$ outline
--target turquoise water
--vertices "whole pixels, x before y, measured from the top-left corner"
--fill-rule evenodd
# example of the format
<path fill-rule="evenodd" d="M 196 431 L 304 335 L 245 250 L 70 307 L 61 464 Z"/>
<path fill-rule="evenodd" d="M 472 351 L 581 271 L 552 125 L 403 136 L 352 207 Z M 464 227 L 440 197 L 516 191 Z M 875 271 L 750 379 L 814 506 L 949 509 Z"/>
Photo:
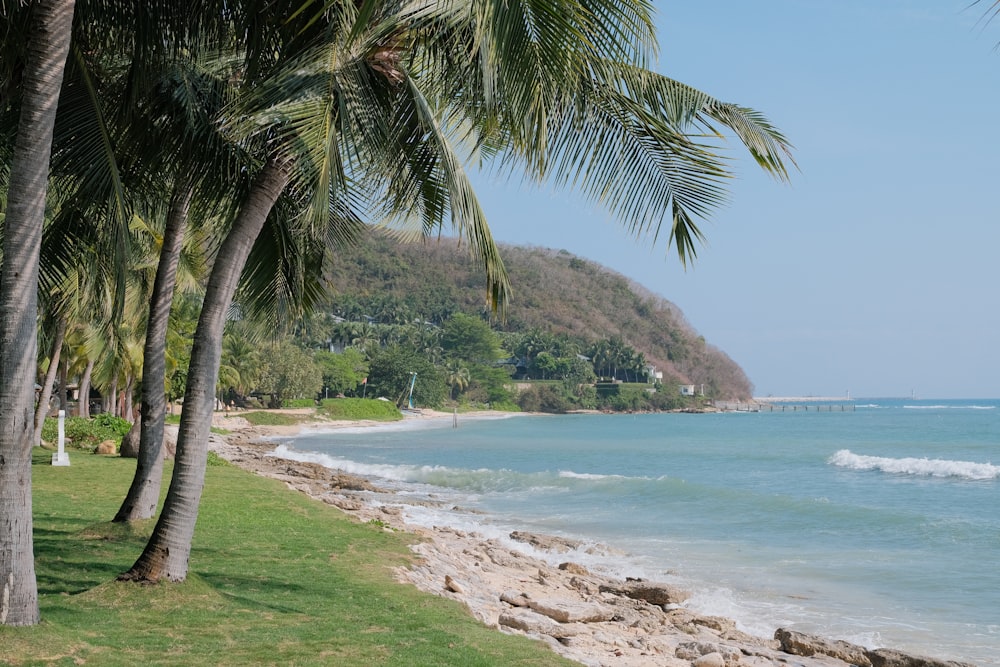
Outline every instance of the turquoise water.
<path fill-rule="evenodd" d="M 562 535 L 613 546 L 622 552 L 610 555 L 574 554 L 572 559 L 619 576 L 642 576 L 682 584 L 697 592 L 689 605 L 700 612 L 733 617 L 745 631 L 769 637 L 779 625 L 874 647 L 885 646 L 983 665 L 1000 663 L 1000 400 L 934 401 L 862 399 L 854 411 L 703 414 L 525 416 L 496 420 L 413 422 L 397 427 L 298 436 L 285 456 L 310 459 L 376 478 L 412 499 L 432 498 L 451 511 L 415 506 L 407 510 L 411 521 L 428 525 L 451 525 L 493 537 L 518 529 Z"/>

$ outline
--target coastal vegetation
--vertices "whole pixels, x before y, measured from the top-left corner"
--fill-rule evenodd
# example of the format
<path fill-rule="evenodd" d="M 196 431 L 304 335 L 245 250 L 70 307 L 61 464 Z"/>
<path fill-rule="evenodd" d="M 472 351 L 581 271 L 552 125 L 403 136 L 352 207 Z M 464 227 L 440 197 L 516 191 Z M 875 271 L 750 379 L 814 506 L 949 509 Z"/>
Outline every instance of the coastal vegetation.
<path fill-rule="evenodd" d="M 232 321 L 225 332 L 218 390 L 221 402 L 236 407 L 305 407 L 331 397 L 383 397 L 396 404 L 439 408 L 520 410 L 554 412 L 583 409 L 619 411 L 664 410 L 699 407 L 705 399 L 748 399 L 752 385 L 737 364 L 695 332 L 675 305 L 608 269 L 563 251 L 501 244 L 507 270 L 515 286 L 505 319 L 499 319 L 481 302 L 483 277 L 476 263 L 451 242 L 403 243 L 384 233 L 370 232 L 355 246 L 339 252 L 328 267 L 333 290 L 309 315 L 280 329 L 250 320 Z M 681 386 L 695 388 L 690 396 L 681 395 Z M 182 378 L 187 368 L 179 365 L 174 373 Z"/>
<path fill-rule="evenodd" d="M 374 2 L 256 2 L 105 4 L 68 0 L 42 0 L 0 6 L 2 87 L 3 262 L 0 283 L 0 515 L 1 624 L 34 626 L 39 620 L 32 528 L 32 458 L 57 381 L 62 393 L 73 377 L 88 412 L 92 382 L 112 414 L 136 420 L 141 440 L 135 474 L 114 521 L 126 524 L 155 516 L 161 493 L 163 421 L 168 397 L 184 397 L 170 487 L 145 548 L 123 579 L 143 583 L 186 580 L 208 459 L 208 438 L 220 385 L 236 388 L 253 369 L 234 354 L 235 364 L 222 364 L 225 331 L 241 321 L 295 322 L 323 299 L 323 268 L 339 249 L 356 241 L 367 224 L 407 230 L 415 237 L 433 237 L 449 226 L 479 263 L 481 293 L 491 312 L 505 314 L 511 282 L 464 169 L 478 163 L 501 174 L 572 188 L 620 218 L 636 236 L 667 239 L 685 263 L 702 237 L 696 223 L 723 201 L 730 163 L 720 148 L 718 126 L 729 129 L 763 169 L 784 180 L 790 146 L 760 113 L 717 99 L 647 69 L 656 45 L 650 6 L 630 3 L 561 3 L 559 12 L 536 12 L 516 3 L 410 5 Z M 447 368 L 450 383 L 429 382 L 418 390 L 413 379 L 442 373 L 435 363 L 401 345 L 380 347 L 366 371 L 395 402 L 402 399 L 401 378 L 410 377 L 409 397 L 434 405 L 475 381 L 484 401 L 503 404 L 501 373 L 478 351 L 473 368 Z M 274 404 L 294 399 L 311 380 L 303 346 L 274 344 L 267 359 L 290 361 L 260 370 L 258 391 Z M 560 372 L 559 357 L 536 363 L 543 376 Z M 608 357 L 600 367 L 615 380 L 624 365 Z M 460 346 L 447 348 L 456 361 L 473 351 Z M 175 312 L 193 315 L 177 328 L 170 327 Z"/>
<path fill-rule="evenodd" d="M 317 415 L 331 419 L 342 420 L 398 421 L 402 419 L 402 415 L 395 405 L 384 401 L 344 398 L 346 399 L 331 399 L 322 401 Z"/>

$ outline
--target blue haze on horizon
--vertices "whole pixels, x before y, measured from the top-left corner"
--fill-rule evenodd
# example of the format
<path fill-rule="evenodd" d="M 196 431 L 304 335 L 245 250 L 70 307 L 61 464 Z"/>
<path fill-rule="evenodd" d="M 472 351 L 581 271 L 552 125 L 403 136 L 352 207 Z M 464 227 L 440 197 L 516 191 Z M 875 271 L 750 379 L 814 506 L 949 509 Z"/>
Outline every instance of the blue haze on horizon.
<path fill-rule="evenodd" d="M 742 365 L 759 396 L 904 396 L 961 398 L 1000 397 L 1000 296 L 997 284 L 1000 226 L 996 225 L 1000 126 L 996 118 L 1000 88 L 1000 24 L 981 21 L 992 0 L 970 6 L 970 0 L 888 0 L 881 2 L 796 0 L 693 2 L 656 0 L 660 49 L 658 71 L 721 99 L 762 111 L 793 143 L 798 169 L 787 186 L 762 173 L 735 140 L 728 142 L 734 173 L 729 204 L 700 225 L 708 240 L 685 272 L 671 247 L 631 238 L 621 224 L 574 193 L 477 178 L 477 187 L 495 237 L 501 242 L 563 249 L 612 268 L 676 304 L 699 333 Z"/>

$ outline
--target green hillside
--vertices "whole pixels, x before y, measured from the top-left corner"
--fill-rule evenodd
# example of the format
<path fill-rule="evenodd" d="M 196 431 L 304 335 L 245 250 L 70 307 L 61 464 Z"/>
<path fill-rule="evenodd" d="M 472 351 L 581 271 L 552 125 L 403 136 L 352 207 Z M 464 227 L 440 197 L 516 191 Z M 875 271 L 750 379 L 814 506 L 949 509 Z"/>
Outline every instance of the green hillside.
<path fill-rule="evenodd" d="M 506 322 L 491 321 L 494 329 L 508 336 L 552 334 L 575 341 L 577 349 L 584 354 L 593 342 L 616 337 L 639 352 L 663 377 L 664 384 L 694 384 L 712 398 L 749 399 L 753 387 L 740 367 L 722 351 L 707 343 L 686 321 L 677 306 L 603 266 L 561 250 L 519 246 L 501 245 L 501 252 L 513 286 Z M 349 322 L 440 325 L 456 312 L 488 317 L 484 274 L 454 238 L 402 244 L 383 234 L 372 234 L 356 247 L 340 252 L 329 269 L 335 293 L 325 311 Z"/>

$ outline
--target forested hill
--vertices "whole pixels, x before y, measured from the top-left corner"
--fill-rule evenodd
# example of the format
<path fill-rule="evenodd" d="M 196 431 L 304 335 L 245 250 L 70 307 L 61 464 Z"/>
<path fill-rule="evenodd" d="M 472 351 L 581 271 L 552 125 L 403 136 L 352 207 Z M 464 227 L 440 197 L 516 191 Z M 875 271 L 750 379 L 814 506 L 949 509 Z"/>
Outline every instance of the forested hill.
<path fill-rule="evenodd" d="M 501 244 L 501 253 L 513 286 L 505 323 L 494 322 L 495 330 L 528 333 L 540 331 L 567 335 L 581 342 L 581 351 L 596 341 L 617 337 L 639 352 L 663 374 L 664 383 L 704 385 L 705 394 L 718 398 L 750 398 L 753 387 L 740 367 L 722 351 L 707 343 L 686 321 L 676 306 L 610 269 L 562 250 Z M 484 273 L 455 238 L 402 244 L 383 234 L 370 234 L 359 246 L 340 251 L 330 270 L 334 288 L 330 311 L 346 319 L 401 324 L 417 320 L 439 324 L 457 311 L 478 315 L 488 313 Z"/>

